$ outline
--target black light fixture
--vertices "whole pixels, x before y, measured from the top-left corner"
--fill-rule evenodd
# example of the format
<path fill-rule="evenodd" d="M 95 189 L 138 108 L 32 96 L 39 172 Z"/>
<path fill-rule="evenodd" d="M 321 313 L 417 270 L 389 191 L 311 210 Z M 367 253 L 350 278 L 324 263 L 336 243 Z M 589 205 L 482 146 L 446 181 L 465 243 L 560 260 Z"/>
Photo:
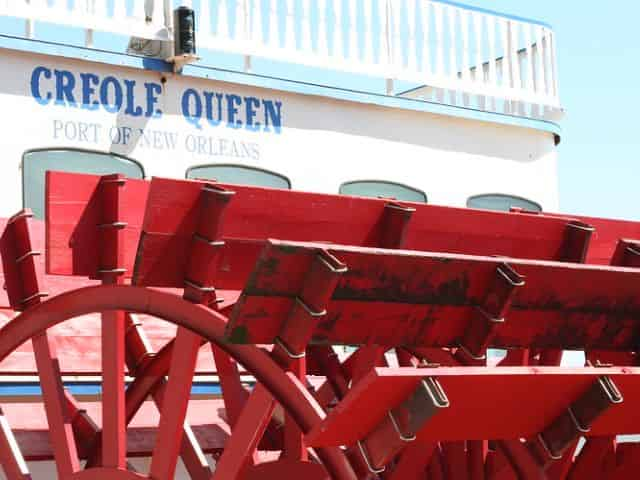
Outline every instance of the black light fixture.
<path fill-rule="evenodd" d="M 195 14 L 193 9 L 185 6 L 180 6 L 174 10 L 174 34 L 175 56 L 190 56 L 196 54 L 195 23 Z"/>

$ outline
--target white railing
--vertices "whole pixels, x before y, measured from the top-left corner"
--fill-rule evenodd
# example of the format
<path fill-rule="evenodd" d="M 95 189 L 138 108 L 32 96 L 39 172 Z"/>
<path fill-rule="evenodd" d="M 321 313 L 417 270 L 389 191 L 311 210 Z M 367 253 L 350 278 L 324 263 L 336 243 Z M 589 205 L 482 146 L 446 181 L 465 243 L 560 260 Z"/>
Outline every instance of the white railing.
<path fill-rule="evenodd" d="M 36 37 L 36 22 L 44 22 L 85 29 L 85 46 L 93 47 L 93 31 L 99 31 L 164 41 L 172 40 L 170 33 L 172 10 L 170 1 L 144 0 L 75 0 L 71 3 L 67 0 L 0 0 L 0 15 L 25 19 L 25 37 L 30 38 Z"/>
<path fill-rule="evenodd" d="M 70 11 L 67 0 L 0 0 L 0 14 L 27 18 L 27 35 L 33 35 L 33 21 L 39 20 L 87 28 L 89 42 L 92 29 L 158 40 L 170 40 L 172 10 L 178 3 L 195 8 L 197 17 L 197 47 L 244 55 L 246 69 L 251 69 L 251 57 L 257 57 L 379 77 L 387 79 L 388 93 L 393 93 L 393 81 L 405 81 L 425 85 L 424 91 L 449 92 L 479 96 L 481 104 L 498 99 L 557 108 L 559 104 L 554 32 L 543 24 L 441 1 L 427 0 L 194 0 L 73 0 L 74 11 Z"/>

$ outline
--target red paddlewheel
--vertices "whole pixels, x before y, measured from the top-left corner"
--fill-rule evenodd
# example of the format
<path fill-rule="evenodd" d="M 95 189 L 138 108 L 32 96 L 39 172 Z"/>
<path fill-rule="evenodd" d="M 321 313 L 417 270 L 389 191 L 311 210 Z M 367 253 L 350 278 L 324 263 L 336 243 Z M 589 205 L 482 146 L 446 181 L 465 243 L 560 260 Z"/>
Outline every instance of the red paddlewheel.
<path fill-rule="evenodd" d="M 68 292 L 32 307 L 17 317 L 0 331 L 0 360 L 5 358 L 24 342 L 40 337 L 51 327 L 68 319 L 95 312 L 119 310 L 147 314 L 176 324 L 214 344 L 244 366 L 260 383 L 251 393 L 238 416 L 233 433 L 227 441 L 212 478 L 237 478 L 248 462 L 270 420 L 276 399 L 296 422 L 302 432 L 306 432 L 321 421 L 320 410 L 301 384 L 272 360 L 269 354 L 258 347 L 228 344 L 222 340 L 227 321 L 222 315 L 206 307 L 188 302 L 173 294 L 133 286 L 97 286 Z M 148 477 L 125 472 L 126 465 L 120 466 L 90 468 L 87 472 L 96 471 L 96 478 L 115 479 L 136 478 L 173 479 L 181 443 L 179 439 L 185 422 L 185 411 L 174 403 L 162 402 L 156 443 L 151 456 L 150 472 Z M 324 478 L 327 474 L 340 479 L 355 478 L 340 448 L 316 448 L 317 457 L 325 468 L 287 460 L 298 471 L 308 472 L 311 478 Z M 60 478 L 85 478 L 80 469 L 77 454 L 78 449 L 75 436 L 62 436 L 63 432 L 51 430 L 52 441 L 58 448 L 54 454 Z M 101 444 L 105 445 L 106 426 L 125 433 L 125 404 L 111 401 L 103 395 Z M 122 435 L 112 439 L 109 450 L 102 448 L 102 464 L 112 461 L 125 463 L 126 437 Z M 3 465 L 23 465 L 24 461 L 14 442 L 10 430 L 3 430 L 12 448 L 8 450 L 2 449 Z M 20 467 L 7 468 L 8 478 L 26 478 Z M 63 418 L 48 419 L 73 428 L 72 419 L 63 414 Z M 120 396 L 124 401 L 124 369 L 118 373 Z M 171 391 L 176 377 L 171 375 L 171 366 L 164 396 Z M 178 382 L 183 382 L 186 375 L 191 380 L 193 373 L 182 368 Z M 170 430 L 173 436 L 166 442 L 161 441 L 165 430 Z M 262 466 L 260 471 L 278 471 L 279 467 Z M 45 407 L 56 401 L 44 394 Z M 188 402 L 188 392 L 182 403 Z M 112 322 L 118 322 L 117 317 L 112 317 Z M 172 365 L 179 356 L 173 356 Z M 211 472 L 202 472 L 198 478 Z"/>
<path fill-rule="evenodd" d="M 33 454 L 37 442 L 10 428 L 25 412 L 7 403 L 0 419 L 0 460 L 9 479 L 30 478 L 24 459 L 53 458 L 58 478 L 135 479 L 175 479 L 179 458 L 191 479 L 447 479 L 454 480 L 631 478 L 638 466 L 638 448 L 615 441 L 617 435 L 639 433 L 640 371 L 635 368 L 640 309 L 636 286 L 640 283 L 640 243 L 623 237 L 640 238 L 639 224 L 520 213 L 509 214 L 396 203 L 390 200 L 355 198 L 156 178 L 152 182 L 51 172 L 47 176 L 46 270 L 38 243 L 31 238 L 27 211 L 10 220 L 0 243 L 9 303 L 20 314 L 0 330 L 0 361 L 30 340 L 35 355 L 49 437 L 48 454 Z M 64 389 L 53 326 L 85 314 L 100 314 L 101 328 L 99 374 L 102 380 L 101 402 L 83 405 Z M 203 344 L 210 347 L 222 390 L 222 400 L 199 400 L 190 394 Z M 176 336 L 155 353 L 137 314 L 160 318 L 177 326 Z M 50 274 L 83 277 L 102 282 L 98 287 L 51 289 L 60 294 L 45 300 Z M 583 368 L 559 368 L 563 350 L 584 350 L 589 365 Z M 509 351 L 499 362 L 486 360 L 489 347 Z M 253 389 L 246 388 L 239 375 L 242 369 L 257 380 Z M 359 345 L 350 355 L 336 355 L 338 345 Z M 135 456 L 148 457 L 148 468 L 133 466 Z M 134 379 L 125 390 L 125 371 Z M 216 466 L 211 468 L 205 454 L 212 454 Z"/>

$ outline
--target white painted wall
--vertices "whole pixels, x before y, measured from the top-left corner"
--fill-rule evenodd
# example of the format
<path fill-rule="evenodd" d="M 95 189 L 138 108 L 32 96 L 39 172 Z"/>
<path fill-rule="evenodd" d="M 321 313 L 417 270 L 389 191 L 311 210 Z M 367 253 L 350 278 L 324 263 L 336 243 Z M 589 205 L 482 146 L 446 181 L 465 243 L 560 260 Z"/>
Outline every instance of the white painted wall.
<path fill-rule="evenodd" d="M 3 192 L 0 216 L 7 216 L 21 208 L 21 176 L 19 169 L 22 154 L 28 149 L 46 147 L 77 147 L 125 154 L 143 162 L 148 176 L 184 177 L 185 170 L 192 165 L 215 162 L 247 164 L 280 172 L 290 178 L 295 189 L 335 193 L 342 182 L 358 179 L 382 179 L 404 183 L 426 191 L 431 203 L 463 206 L 470 195 L 496 192 L 519 195 L 540 203 L 545 210 L 558 211 L 557 161 L 553 135 L 542 131 L 414 111 L 257 88 L 202 79 L 7 50 L 1 50 L 0 65 L 4 73 L 0 88 L 3 173 L 0 177 L 0 188 Z M 124 80 L 135 80 L 134 101 L 146 109 L 145 81 L 160 84 L 162 77 L 167 78 L 156 105 L 164 112 L 160 118 L 133 117 L 123 112 L 109 113 L 101 105 L 93 112 L 81 106 L 55 105 L 55 69 L 71 72 L 78 84 L 72 92 L 78 102 L 82 100 L 81 73 L 92 73 L 102 79 L 112 74 L 122 85 Z M 282 133 L 229 128 L 225 123 L 215 127 L 202 120 L 199 128 L 184 119 L 181 107 L 182 96 L 189 87 L 201 93 L 205 91 L 281 102 Z M 39 66 L 52 70 L 52 79 L 39 75 L 39 94 L 52 93 L 54 98 L 46 105 L 39 104 L 32 94 L 31 81 L 33 70 Z M 219 150 L 221 140 L 227 150 L 223 153 L 192 149 L 199 136 L 208 147 L 210 139 Z M 129 128 L 133 133 L 127 145 L 111 141 L 110 132 L 116 137 L 118 129 Z M 253 158 L 233 155 L 233 144 L 240 153 L 245 145 Z M 139 128 L 150 138 L 152 145 L 148 145 L 139 137 Z M 255 119 L 263 120 L 264 112 L 259 108 Z M 244 103 L 240 108 L 240 119 L 245 120 Z M 174 138 L 175 148 L 166 143 L 166 138 Z M 84 138 L 79 135 L 80 127 L 85 129 Z"/>

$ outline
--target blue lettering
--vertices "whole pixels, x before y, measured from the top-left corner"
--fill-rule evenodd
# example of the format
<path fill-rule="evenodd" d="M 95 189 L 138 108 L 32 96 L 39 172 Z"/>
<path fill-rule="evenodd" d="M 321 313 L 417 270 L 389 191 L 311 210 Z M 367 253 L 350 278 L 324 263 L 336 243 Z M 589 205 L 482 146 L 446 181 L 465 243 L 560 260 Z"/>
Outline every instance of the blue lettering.
<path fill-rule="evenodd" d="M 206 114 L 208 122 L 213 126 L 218 126 L 222 119 L 222 114 L 221 103 L 223 95 L 205 91 L 204 94 L 205 100 Z M 213 119 L 213 99 L 214 95 L 218 101 L 217 118 Z"/>
<path fill-rule="evenodd" d="M 99 85 L 99 78 L 97 75 L 90 73 L 81 73 L 80 76 L 82 83 L 82 103 L 81 108 L 89 110 L 97 110 L 99 107 L 99 102 L 92 99 L 96 89 L 92 87 Z"/>
<path fill-rule="evenodd" d="M 272 124 L 276 133 L 278 134 L 281 133 L 282 119 L 281 113 L 281 109 L 282 103 L 278 101 L 275 102 L 270 100 L 262 100 L 265 112 L 265 122 L 264 131 L 269 132 L 270 130 L 269 126 Z"/>
<path fill-rule="evenodd" d="M 190 123 L 199 129 L 203 129 L 199 122 L 202 116 L 202 101 L 197 91 L 189 87 L 183 94 L 182 99 L 182 113 L 186 121 Z M 190 111 L 190 107 L 191 103 L 190 98 L 193 98 L 193 103 L 195 107 L 193 112 Z"/>
<path fill-rule="evenodd" d="M 159 109 L 155 109 L 155 105 L 158 103 L 158 99 L 157 95 L 162 94 L 162 86 L 156 83 L 146 83 L 144 84 L 146 91 L 146 107 L 145 117 L 158 118 L 162 115 L 162 111 Z"/>
<path fill-rule="evenodd" d="M 232 94 L 226 94 L 227 104 L 227 127 L 236 129 L 241 128 L 242 124 L 242 120 L 236 120 L 236 114 L 238 113 L 238 109 L 235 105 L 239 105 L 242 103 L 242 99 L 240 96 Z"/>
<path fill-rule="evenodd" d="M 70 106 L 77 107 L 77 105 L 73 95 L 73 90 L 75 86 L 75 78 L 72 72 L 64 70 L 54 70 L 56 81 L 56 98 L 55 105 L 64 105 L 68 104 Z"/>
<path fill-rule="evenodd" d="M 107 112 L 114 113 L 118 112 L 122 108 L 123 96 L 122 87 L 116 78 L 112 76 L 108 76 L 103 81 L 100 87 L 100 101 Z M 113 85 L 113 92 L 114 102 L 109 104 L 109 86 Z"/>
<path fill-rule="evenodd" d="M 51 70 L 43 66 L 39 66 L 34 69 L 32 73 L 31 80 L 31 93 L 33 97 L 39 104 L 44 105 L 49 104 L 52 97 L 52 94 L 48 91 L 43 99 L 40 89 L 40 79 L 43 75 L 46 79 L 50 79 L 52 75 Z"/>
<path fill-rule="evenodd" d="M 126 104 L 125 113 L 134 117 L 138 117 L 142 115 L 143 111 L 140 106 L 135 106 L 135 99 L 134 95 L 135 91 L 134 90 L 136 83 L 136 81 L 132 80 L 124 80 L 125 87 L 126 91 Z"/>
<path fill-rule="evenodd" d="M 260 100 L 254 97 L 245 97 L 244 100 L 246 108 L 246 129 L 252 131 L 257 131 L 260 129 L 261 123 L 254 120 L 257 112 L 257 110 L 260 106 Z"/>

